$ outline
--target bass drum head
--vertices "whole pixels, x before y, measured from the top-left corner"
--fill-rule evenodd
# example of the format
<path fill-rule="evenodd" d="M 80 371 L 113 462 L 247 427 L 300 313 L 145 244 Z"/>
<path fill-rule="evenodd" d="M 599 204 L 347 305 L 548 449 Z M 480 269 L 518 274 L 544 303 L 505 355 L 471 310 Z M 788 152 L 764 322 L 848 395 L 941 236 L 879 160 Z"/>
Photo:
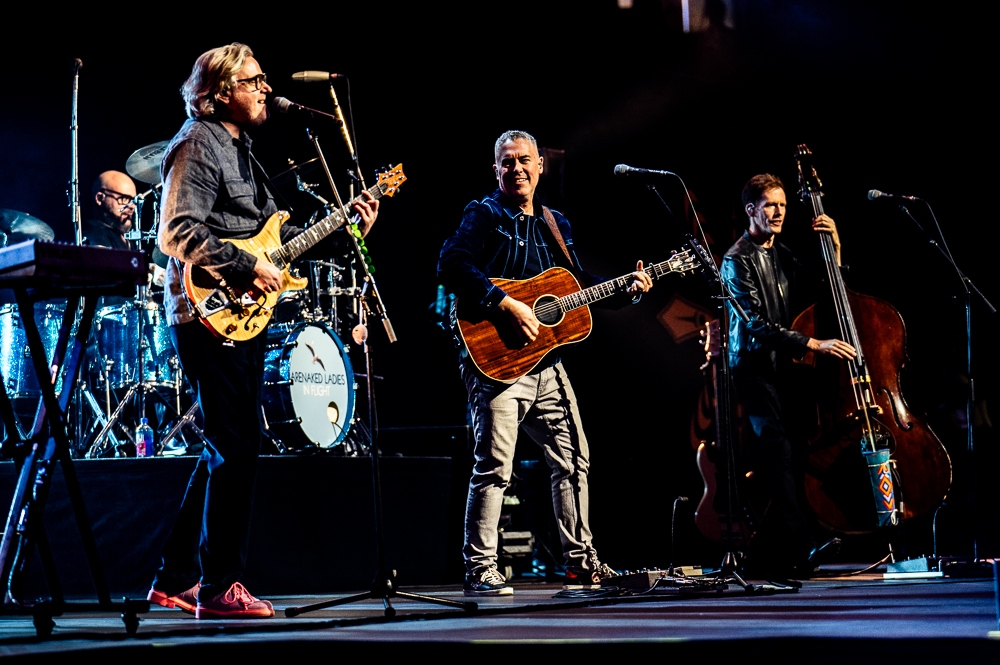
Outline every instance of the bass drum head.
<path fill-rule="evenodd" d="M 268 424 L 287 448 L 298 449 L 310 444 L 322 449 L 330 449 L 341 443 L 347 435 L 354 413 L 354 377 L 349 358 L 340 340 L 325 325 L 310 323 L 293 327 L 277 326 L 269 330 L 269 349 L 266 356 L 264 406 Z"/>

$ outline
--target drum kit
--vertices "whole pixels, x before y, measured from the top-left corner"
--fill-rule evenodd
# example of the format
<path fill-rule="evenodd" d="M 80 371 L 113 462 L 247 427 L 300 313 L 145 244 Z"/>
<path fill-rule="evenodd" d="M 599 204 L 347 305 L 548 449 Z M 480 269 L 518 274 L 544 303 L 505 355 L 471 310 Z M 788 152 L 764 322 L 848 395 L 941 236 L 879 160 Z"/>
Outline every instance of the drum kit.
<path fill-rule="evenodd" d="M 156 454 L 168 456 L 198 453 L 205 443 L 197 405 L 171 341 L 163 305 L 162 289 L 152 277 L 147 285 L 137 287 L 135 298 L 105 297 L 98 303 L 86 352 L 69 411 L 70 438 L 76 440 L 73 454 L 84 458 L 135 456 L 134 432 L 144 416 L 157 432 Z M 292 268 L 309 277 L 309 288 L 282 294 L 267 332 L 262 417 L 266 434 L 279 454 L 323 452 L 352 456 L 369 452 L 367 428 L 355 418 L 356 382 L 345 340 L 357 321 L 360 293 L 348 255 L 340 259 L 304 261 Z M 41 394 L 30 359 L 17 304 L 0 305 L 0 369 L 21 424 L 33 419 Z M 155 246 L 158 198 L 160 187 L 159 164 L 168 142 L 160 142 L 135 151 L 125 165 L 130 176 L 152 187 L 136 198 L 133 227 L 125 236 L 134 248 L 152 251 Z M 47 351 L 52 354 L 63 318 L 64 302 L 39 302 L 33 315 Z M 45 239 L 46 224 L 21 212 L 0 210 L 0 240 L 15 236 L 19 242 L 26 233 Z M 154 205 L 151 229 L 142 230 L 142 202 L 151 196 Z M 294 165 L 278 177 L 299 179 L 300 167 Z"/>

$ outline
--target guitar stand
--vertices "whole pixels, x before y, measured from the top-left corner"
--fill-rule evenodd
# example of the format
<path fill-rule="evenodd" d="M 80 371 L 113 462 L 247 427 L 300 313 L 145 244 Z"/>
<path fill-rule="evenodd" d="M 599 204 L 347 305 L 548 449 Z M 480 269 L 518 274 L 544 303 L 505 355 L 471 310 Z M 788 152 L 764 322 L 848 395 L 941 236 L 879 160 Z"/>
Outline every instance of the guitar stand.
<path fill-rule="evenodd" d="M 111 601 L 71 455 L 65 415 L 90 330 L 97 298 L 86 298 L 73 343 L 69 346 L 71 330 L 81 299 L 70 295 L 51 363 L 47 364 L 47 355 L 33 317 L 24 317 L 23 326 L 43 395 L 30 434 L 24 440 L 15 440 L 9 427 L 5 453 L 13 459 L 19 476 L 0 545 L 0 587 L 5 597 L 0 612 L 31 613 L 38 637 L 47 637 L 55 626 L 52 618 L 68 611 L 121 611 L 127 634 L 135 634 L 139 623 L 138 613 L 149 611 L 149 601 L 125 599 L 120 604 Z M 60 464 L 98 598 L 98 603 L 69 603 L 64 600 L 42 519 L 56 462 Z M 51 597 L 32 601 L 24 599 L 23 592 L 28 566 L 36 547 Z M 30 291 L 25 287 L 17 285 L 14 289 L 20 311 L 33 311 L 34 302 L 53 295 Z M 60 372 L 65 372 L 62 392 L 57 397 L 54 385 Z M 0 410 L 7 425 L 9 400 L 0 398 Z"/>

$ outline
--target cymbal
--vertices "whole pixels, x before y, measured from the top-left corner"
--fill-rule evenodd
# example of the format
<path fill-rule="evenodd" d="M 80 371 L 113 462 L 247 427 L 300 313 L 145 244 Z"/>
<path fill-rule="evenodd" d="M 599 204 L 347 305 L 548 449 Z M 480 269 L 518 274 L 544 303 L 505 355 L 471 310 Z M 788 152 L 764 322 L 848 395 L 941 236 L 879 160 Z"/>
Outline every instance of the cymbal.
<path fill-rule="evenodd" d="M 296 174 L 302 176 L 309 172 L 311 172 L 320 166 L 318 157 L 313 158 L 298 164 L 295 164 L 288 169 L 277 174 L 270 180 L 276 185 L 282 185 L 294 180 Z"/>
<path fill-rule="evenodd" d="M 153 185 L 161 183 L 160 164 L 170 141 L 161 141 L 136 150 L 128 159 L 126 163 L 126 170 L 129 175 L 142 182 Z"/>
<path fill-rule="evenodd" d="M 2 244 L 9 245 L 31 239 L 36 239 L 50 241 L 54 240 L 55 236 L 53 229 L 43 221 L 27 213 L 9 209 L 0 209 L 0 231 L 5 237 Z"/>

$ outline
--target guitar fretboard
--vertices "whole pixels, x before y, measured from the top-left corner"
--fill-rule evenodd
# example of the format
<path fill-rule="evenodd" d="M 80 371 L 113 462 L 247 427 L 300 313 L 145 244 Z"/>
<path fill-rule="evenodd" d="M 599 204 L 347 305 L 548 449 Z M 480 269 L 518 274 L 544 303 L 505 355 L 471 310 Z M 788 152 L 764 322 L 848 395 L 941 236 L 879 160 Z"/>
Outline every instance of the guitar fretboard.
<path fill-rule="evenodd" d="M 338 209 L 286 243 L 270 253 L 270 261 L 280 268 L 286 267 L 302 254 L 331 233 L 344 225 L 346 221 L 343 211 Z M 387 183 L 378 183 L 367 190 L 375 199 L 379 199 L 392 186 Z M 354 203 L 364 200 L 363 195 L 359 195 L 350 201 L 345 207 L 351 209 Z"/>
<path fill-rule="evenodd" d="M 624 291 L 632 280 L 631 274 L 615 278 L 562 297 L 558 299 L 559 306 L 562 311 L 568 311 L 591 304 Z M 650 276 L 654 280 L 666 274 L 673 272 L 681 272 L 691 269 L 690 255 L 686 251 L 663 262 L 644 268 L 643 272 Z"/>

